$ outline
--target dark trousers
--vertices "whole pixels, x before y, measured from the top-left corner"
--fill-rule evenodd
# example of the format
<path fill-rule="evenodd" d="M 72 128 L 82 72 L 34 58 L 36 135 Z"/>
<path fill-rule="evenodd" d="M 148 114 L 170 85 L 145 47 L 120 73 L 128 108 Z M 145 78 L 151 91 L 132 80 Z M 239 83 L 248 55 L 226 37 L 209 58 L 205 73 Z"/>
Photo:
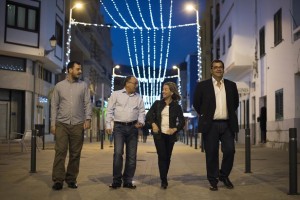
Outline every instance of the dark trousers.
<path fill-rule="evenodd" d="M 167 176 L 169 169 L 171 158 L 172 152 L 174 145 L 174 140 L 170 140 L 170 135 L 168 135 L 161 133 L 159 138 L 158 139 L 154 138 L 154 140 L 158 156 L 158 163 L 160 175 L 160 178 L 162 182 L 167 183 Z"/>
<path fill-rule="evenodd" d="M 207 178 L 209 182 L 213 185 L 218 184 L 218 177 L 228 177 L 231 171 L 233 166 L 235 150 L 234 135 L 229 127 L 228 122 L 224 121 L 214 121 L 211 128 L 209 132 L 203 134 L 205 153 L 206 151 L 206 158 Z M 220 171 L 219 168 L 219 143 L 221 140 L 221 149 L 223 156 Z"/>
<path fill-rule="evenodd" d="M 58 122 L 56 124 L 56 131 L 55 138 L 56 136 L 55 151 L 55 156 L 53 165 L 52 178 L 53 182 L 61 182 L 66 181 L 67 183 L 72 182 L 76 182 L 77 177 L 79 172 L 80 159 L 83 143 L 84 137 L 83 130 L 83 124 L 73 125 L 65 124 Z M 67 172 L 65 169 L 65 163 L 66 157 L 68 150 L 69 146 L 69 161 L 67 167 Z"/>
<path fill-rule="evenodd" d="M 114 128 L 114 144 L 113 167 L 113 182 L 117 184 L 121 184 L 122 182 L 122 178 L 124 183 L 132 183 L 132 180 L 135 173 L 136 167 L 136 156 L 137 152 L 138 134 L 138 129 L 133 125 L 129 126 L 118 124 L 115 123 Z M 126 155 L 125 168 L 123 174 L 122 173 L 123 167 L 123 163 L 124 145 L 126 145 Z"/>
<path fill-rule="evenodd" d="M 261 143 L 266 143 L 266 130 L 261 130 Z"/>

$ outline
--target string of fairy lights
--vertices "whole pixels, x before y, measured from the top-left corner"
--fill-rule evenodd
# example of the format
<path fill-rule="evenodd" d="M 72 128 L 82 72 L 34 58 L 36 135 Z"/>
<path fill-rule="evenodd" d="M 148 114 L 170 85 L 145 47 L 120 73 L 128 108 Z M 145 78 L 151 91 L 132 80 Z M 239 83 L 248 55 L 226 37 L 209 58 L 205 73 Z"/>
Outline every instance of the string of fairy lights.
<path fill-rule="evenodd" d="M 199 35 L 199 22 L 195 23 L 176 25 L 172 25 L 172 20 L 173 0 L 170 0 L 169 14 L 168 19 L 168 25 L 164 27 L 163 18 L 163 12 L 164 12 L 162 0 L 159 0 L 159 5 L 160 25 L 156 26 L 154 21 L 153 12 L 153 7 L 150 0 L 148 0 L 148 7 L 150 15 L 151 23 L 147 25 L 142 13 L 139 0 L 135 0 L 137 8 L 142 24 L 139 24 L 133 14 L 131 8 L 128 3 L 128 0 L 124 0 L 130 18 L 126 19 L 120 10 L 115 0 L 110 1 L 114 10 L 110 10 L 103 0 L 99 0 L 100 3 L 104 10 L 111 19 L 114 25 L 104 24 L 98 24 L 78 22 L 71 18 L 67 33 L 68 38 L 67 45 L 66 57 L 69 58 L 70 53 L 71 33 L 71 29 L 72 25 L 76 25 L 93 26 L 103 28 L 105 27 L 123 30 L 126 42 L 128 55 L 132 73 L 139 80 L 139 92 L 142 96 L 145 103 L 145 108 L 148 110 L 155 100 L 160 99 L 161 89 L 162 84 L 166 79 L 177 78 L 178 90 L 181 95 L 181 87 L 179 69 L 177 75 L 171 76 L 166 76 L 168 61 L 170 50 L 170 44 L 172 33 L 172 29 L 187 27 L 197 25 L 197 34 Z M 201 61 L 199 61 L 201 49 L 198 49 L 198 78 L 201 73 Z M 115 74 L 113 70 L 111 91 L 114 91 L 114 83 L 115 77 L 126 77 L 124 76 Z M 116 17 L 112 13 L 118 13 L 118 18 L 122 20 L 117 22 Z M 197 42 L 200 42 L 198 37 Z M 197 48 L 200 48 L 199 43 Z"/>

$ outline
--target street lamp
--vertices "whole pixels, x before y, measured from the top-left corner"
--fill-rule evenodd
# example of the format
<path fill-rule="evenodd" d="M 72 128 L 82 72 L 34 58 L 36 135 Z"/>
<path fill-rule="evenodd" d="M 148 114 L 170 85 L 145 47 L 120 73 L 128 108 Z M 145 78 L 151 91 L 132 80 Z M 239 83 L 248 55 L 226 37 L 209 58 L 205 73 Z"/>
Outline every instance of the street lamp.
<path fill-rule="evenodd" d="M 119 69 L 121 67 L 119 65 L 115 65 L 117 66 L 113 67 L 112 75 L 115 76 L 116 76 L 115 71 L 115 69 Z"/>
<path fill-rule="evenodd" d="M 67 50 L 66 57 L 66 67 L 67 65 L 70 61 L 71 44 L 71 26 L 73 21 L 72 16 L 72 10 L 76 8 L 79 9 L 81 9 L 83 5 L 82 3 L 75 3 L 75 4 L 70 10 L 69 17 L 69 21 L 67 33 L 68 38 L 67 43 L 67 48 L 66 52 Z"/>
<path fill-rule="evenodd" d="M 123 78 L 127 76 L 119 75 L 118 76 L 115 72 L 115 69 L 119 69 L 120 67 L 120 65 L 115 65 L 117 66 L 113 67 L 112 72 L 111 87 L 111 94 L 114 90 L 114 77 L 119 77 Z"/>
<path fill-rule="evenodd" d="M 53 34 L 52 36 L 49 40 L 51 48 L 50 50 L 44 50 L 44 55 L 48 55 L 50 52 L 54 51 L 57 44 L 57 40 Z"/>
<path fill-rule="evenodd" d="M 198 63 L 197 67 L 198 65 L 198 80 L 199 82 L 202 78 L 202 74 L 201 57 L 201 49 L 200 44 L 201 40 L 200 33 L 200 29 L 199 12 L 197 8 L 196 10 L 196 5 L 192 4 L 187 4 L 185 8 L 186 8 L 187 11 L 194 11 L 196 12 L 196 16 L 197 32 L 197 55 L 198 53 L 197 57 L 198 57 L 197 59 Z"/>
<path fill-rule="evenodd" d="M 178 76 L 177 85 L 179 94 L 181 97 L 181 85 L 180 81 L 181 83 L 180 74 L 180 68 L 177 66 L 175 65 L 172 67 L 175 71 L 177 68 L 177 78 Z M 179 103 L 181 106 L 181 99 Z"/>

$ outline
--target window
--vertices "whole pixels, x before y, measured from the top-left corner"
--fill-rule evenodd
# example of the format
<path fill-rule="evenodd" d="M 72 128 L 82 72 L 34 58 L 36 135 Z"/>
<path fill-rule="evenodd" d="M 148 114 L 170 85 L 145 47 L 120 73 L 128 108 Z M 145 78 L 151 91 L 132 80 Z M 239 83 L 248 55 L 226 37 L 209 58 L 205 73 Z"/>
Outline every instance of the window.
<path fill-rule="evenodd" d="M 294 30 L 300 26 L 300 14 L 299 10 L 300 6 L 300 1 L 298 0 L 293 0 L 292 3 L 292 14 L 293 24 L 293 28 Z"/>
<path fill-rule="evenodd" d="M 276 113 L 275 119 L 278 120 L 283 120 L 283 89 L 279 89 L 281 90 L 277 90 L 275 93 L 275 115 Z"/>
<path fill-rule="evenodd" d="M 216 59 L 219 59 L 220 57 L 220 39 L 219 37 L 216 41 Z"/>
<path fill-rule="evenodd" d="M 226 43 L 225 39 L 225 35 L 223 35 L 223 39 L 222 52 L 223 56 L 224 55 L 226 50 L 224 49 L 226 49 L 225 44 Z"/>
<path fill-rule="evenodd" d="M 294 41 L 298 40 L 300 37 L 300 11 L 299 13 L 300 1 L 298 0 L 292 0 L 292 9 L 291 13 L 293 22 L 293 29 Z"/>
<path fill-rule="evenodd" d="M 12 57 L 4 56 L 0 56 L 0 70 L 7 70 L 14 71 L 25 72 L 26 68 L 25 66 L 26 60 L 24 59 Z"/>
<path fill-rule="evenodd" d="M 56 35 L 57 45 L 60 47 L 62 47 L 63 33 L 63 28 L 61 24 L 57 21 L 56 22 Z"/>
<path fill-rule="evenodd" d="M 216 4 L 215 17 L 215 28 L 219 25 L 220 21 L 220 4 L 218 3 Z"/>
<path fill-rule="evenodd" d="M 281 9 L 280 9 L 275 13 L 274 18 L 274 44 L 275 46 L 279 44 L 282 40 L 282 18 Z"/>
<path fill-rule="evenodd" d="M 265 27 L 262 27 L 259 32 L 259 45 L 260 53 L 259 51 L 260 57 L 261 57 L 265 55 Z"/>
<path fill-rule="evenodd" d="M 41 66 L 39 66 L 39 70 L 38 77 L 43 80 L 47 82 L 52 83 L 52 73 L 48 70 L 44 68 Z"/>
<path fill-rule="evenodd" d="M 231 45 L 232 41 L 232 27 L 230 26 L 228 30 L 228 49 Z"/>
<path fill-rule="evenodd" d="M 39 27 L 38 25 L 39 23 L 38 18 L 39 20 L 39 14 L 38 16 L 39 10 L 35 7 L 31 7 L 27 5 L 18 4 L 14 2 L 7 1 L 6 8 L 6 25 L 10 27 L 20 29 L 37 32 Z"/>

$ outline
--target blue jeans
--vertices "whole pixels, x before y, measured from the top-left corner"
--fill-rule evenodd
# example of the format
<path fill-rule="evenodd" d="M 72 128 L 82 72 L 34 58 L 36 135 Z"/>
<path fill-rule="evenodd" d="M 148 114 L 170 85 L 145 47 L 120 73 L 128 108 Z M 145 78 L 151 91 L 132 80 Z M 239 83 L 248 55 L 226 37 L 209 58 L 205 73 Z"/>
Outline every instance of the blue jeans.
<path fill-rule="evenodd" d="M 138 130 L 134 125 L 130 126 L 123 125 L 119 124 L 115 124 L 114 127 L 114 145 L 113 168 L 113 183 L 120 184 L 122 183 L 122 178 L 124 183 L 132 183 L 132 180 L 135 173 L 136 167 L 137 144 L 138 142 Z M 124 143 L 126 146 L 126 155 L 125 168 L 123 173 L 122 175 L 123 165 Z"/>

